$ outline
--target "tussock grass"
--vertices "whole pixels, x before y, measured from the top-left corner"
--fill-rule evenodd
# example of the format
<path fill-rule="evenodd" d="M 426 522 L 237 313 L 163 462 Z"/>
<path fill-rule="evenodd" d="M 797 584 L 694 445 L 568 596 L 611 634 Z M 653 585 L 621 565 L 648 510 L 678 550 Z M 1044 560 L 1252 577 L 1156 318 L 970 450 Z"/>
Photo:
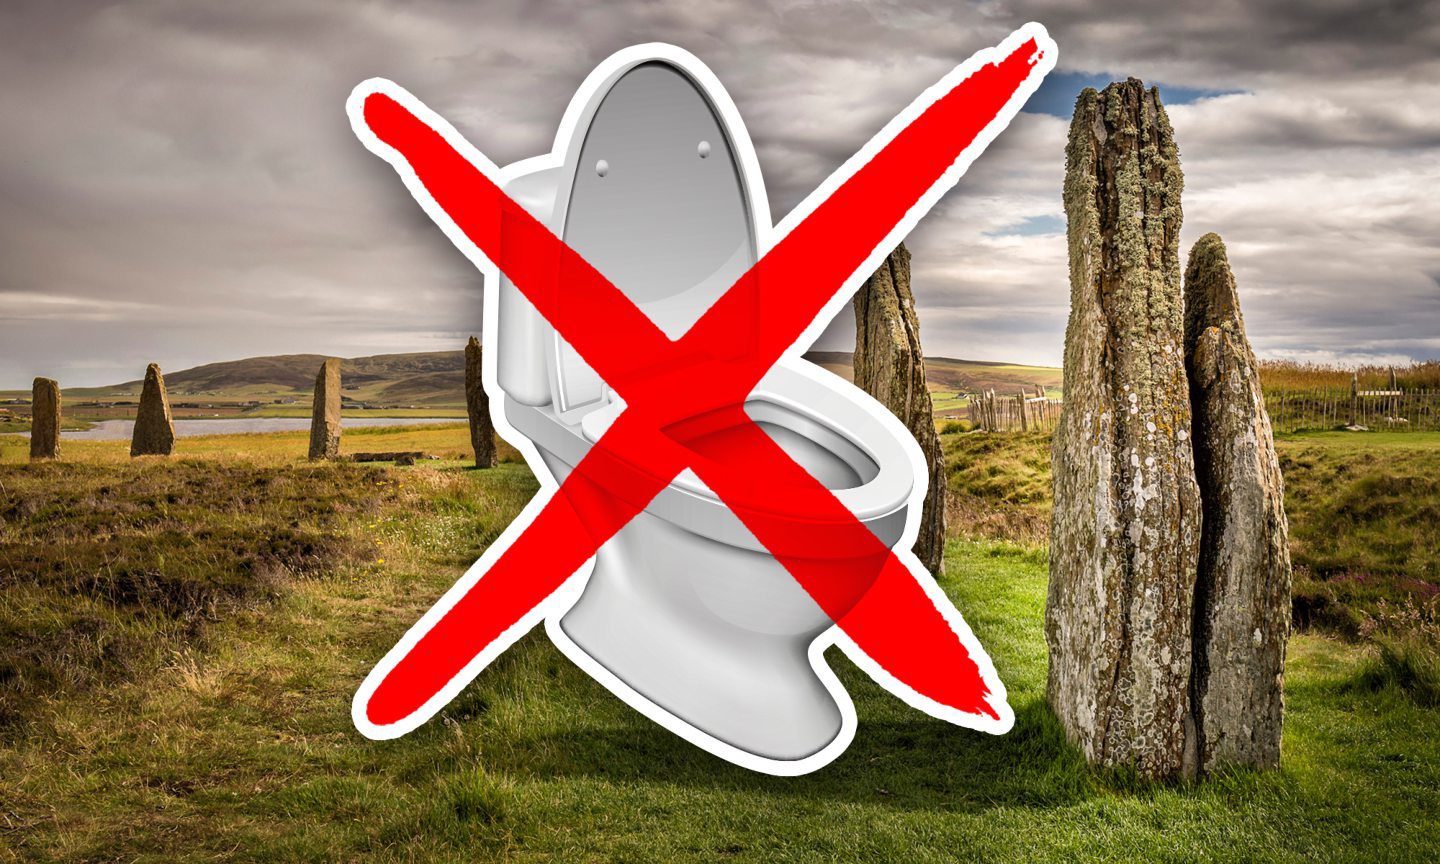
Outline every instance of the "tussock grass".
<path fill-rule="evenodd" d="M 1382 600 L 1397 604 L 1409 596 L 1421 600 L 1440 594 L 1440 435 L 1425 433 L 1336 433 L 1287 436 L 1277 442 L 1286 483 L 1286 506 L 1292 541 L 1292 558 L 1296 566 L 1295 595 L 1296 622 L 1303 626 L 1322 625 L 1353 635 Z"/>
<path fill-rule="evenodd" d="M 829 658 L 855 700 L 861 726 L 849 751 L 828 768 L 804 778 L 769 778 L 729 766 L 652 725 L 574 667 L 537 632 L 519 641 L 430 723 L 397 741 L 368 742 L 350 726 L 349 701 L 360 679 L 534 493 L 536 484 L 521 464 L 477 472 L 456 461 L 399 468 L 298 462 L 234 452 L 196 463 L 105 459 L 73 465 L 0 467 L 0 482 L 53 509 L 4 522 L 67 547 L 97 530 L 83 503 L 105 483 L 122 503 L 128 495 L 114 479 L 128 476 L 143 507 L 110 506 L 106 531 L 134 540 L 188 506 L 187 480 L 204 478 L 221 488 L 218 521 L 255 526 L 241 545 L 219 532 L 200 537 L 186 562 L 209 561 L 207 573 L 235 573 L 266 540 L 261 525 L 315 530 L 364 545 L 328 557 L 200 621 L 198 637 L 184 631 L 185 616 L 75 590 L 61 573 L 5 588 L 22 623 L 82 605 L 106 616 L 141 648 L 127 672 L 98 672 L 88 687 L 27 690 L 22 723 L 0 740 L 0 860 L 251 861 L 927 861 L 984 860 L 1434 861 L 1440 842 L 1426 827 L 1440 810 L 1440 715 L 1393 681 L 1371 681 L 1372 651 L 1315 634 L 1295 637 L 1290 651 L 1283 769 L 1274 773 L 1233 772 L 1200 786 L 1153 786 L 1086 767 L 1045 706 L 1045 550 L 1038 544 L 952 538 L 943 585 L 993 656 L 1018 717 L 1014 731 L 999 738 L 930 720 L 887 694 L 835 652 Z M 295 475 L 296 494 L 253 495 L 244 484 L 269 472 Z M 986 474 L 993 451 L 959 474 Z M 90 489 L 68 504 L 71 485 Z"/>
<path fill-rule="evenodd" d="M 1044 552 L 994 542 L 952 541 L 945 585 L 992 654 L 1017 712 L 1017 728 L 999 739 L 930 720 L 891 698 L 837 654 L 830 658 L 855 699 L 861 726 L 851 749 L 833 765 L 807 778 L 768 778 L 723 764 L 646 721 L 573 667 L 536 632 L 511 649 L 432 722 L 396 742 L 366 742 L 348 724 L 349 695 L 368 667 L 457 572 L 397 552 L 387 544 L 387 567 L 345 567 L 331 578 L 300 581 L 276 604 L 222 621 L 204 652 L 183 656 L 149 676 L 48 705 L 36 732 L 0 754 L 0 800 L 12 830 L 0 836 L 18 855 L 35 860 L 348 860 L 917 861 L 1250 860 L 1432 860 L 1438 846 L 1431 833 L 1413 830 L 1440 806 L 1440 717 L 1389 685 L 1357 687 L 1367 663 L 1362 651 L 1324 638 L 1299 636 L 1292 654 L 1285 766 L 1278 774 L 1232 773 L 1198 787 L 1144 785 L 1120 773 L 1090 771 L 1044 705 Z M 501 473 L 470 472 L 478 487 L 518 506 L 505 490 L 515 480 Z"/>
<path fill-rule="evenodd" d="M 965 537 L 995 539 L 1035 546 L 1047 543 L 1052 496 L 1050 466 L 1050 435 L 1043 433 L 962 433 L 948 428 L 942 438 L 949 481 L 947 504 L 947 522 L 950 532 Z"/>
<path fill-rule="evenodd" d="M 1354 637 L 1382 600 L 1397 604 L 1409 596 L 1421 600 L 1440 594 L 1440 435 L 1429 433 L 1367 433 L 1325 432 L 1285 435 L 1276 439 L 1286 486 L 1286 505 L 1295 568 L 1295 620 L 1300 627 L 1323 626 Z M 1042 433 L 963 433 L 942 435 L 949 469 L 950 529 L 958 535 L 1038 545 L 1047 544 L 1050 507 L 1050 438 Z"/>
<path fill-rule="evenodd" d="M 1375 688 L 1392 685 L 1408 692 L 1422 705 L 1440 708 L 1440 596 L 1421 603 L 1407 596 L 1400 604 L 1394 604 L 1381 600 L 1374 615 L 1367 615 L 1361 625 L 1361 633 L 1373 641 L 1377 649 L 1376 660 L 1364 679 L 1368 685 Z"/>
<path fill-rule="evenodd" d="M 56 462 L 0 468 L 0 640 L 8 649 L 0 657 L 0 731 L 24 718 L 26 704 L 41 695 L 55 699 L 100 682 L 152 667 L 161 657 L 201 641 L 205 625 L 246 606 L 274 598 L 289 581 L 329 572 L 344 562 L 374 559 L 376 545 L 348 527 L 395 495 L 382 470 L 351 465 L 276 467 L 186 460 L 92 464 Z"/>

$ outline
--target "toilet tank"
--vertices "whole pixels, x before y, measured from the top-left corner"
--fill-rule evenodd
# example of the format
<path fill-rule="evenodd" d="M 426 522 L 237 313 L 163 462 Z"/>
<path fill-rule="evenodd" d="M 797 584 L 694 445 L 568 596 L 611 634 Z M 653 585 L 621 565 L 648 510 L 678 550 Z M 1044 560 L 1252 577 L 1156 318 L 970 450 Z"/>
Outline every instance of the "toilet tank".
<path fill-rule="evenodd" d="M 539 407 L 552 403 L 551 388 L 545 355 L 548 327 L 540 314 L 503 273 L 499 277 L 497 304 L 497 325 L 495 329 L 497 376 L 500 388 L 510 397 L 524 405 Z M 503 191 L 543 224 L 550 225 L 554 210 L 557 185 L 562 169 L 556 166 L 516 176 L 504 185 Z"/>

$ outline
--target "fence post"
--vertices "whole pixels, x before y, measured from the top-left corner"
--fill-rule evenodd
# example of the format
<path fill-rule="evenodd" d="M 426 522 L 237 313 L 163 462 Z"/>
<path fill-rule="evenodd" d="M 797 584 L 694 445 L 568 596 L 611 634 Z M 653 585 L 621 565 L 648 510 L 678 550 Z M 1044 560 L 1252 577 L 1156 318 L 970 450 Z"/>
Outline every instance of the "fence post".
<path fill-rule="evenodd" d="M 1351 390 L 1350 426 L 1359 426 L 1358 372 L 1352 373 Z"/>
<path fill-rule="evenodd" d="M 1021 428 L 1021 432 L 1028 432 L 1029 428 L 1028 417 L 1028 406 L 1026 392 L 1022 389 L 1017 396 L 1017 405 L 1020 414 Z"/>
<path fill-rule="evenodd" d="M 1390 369 L 1390 390 L 1392 394 L 1390 398 L 1390 409 L 1389 414 L 1392 419 L 1397 419 L 1401 416 L 1400 395 L 1396 372 L 1393 366 Z"/>

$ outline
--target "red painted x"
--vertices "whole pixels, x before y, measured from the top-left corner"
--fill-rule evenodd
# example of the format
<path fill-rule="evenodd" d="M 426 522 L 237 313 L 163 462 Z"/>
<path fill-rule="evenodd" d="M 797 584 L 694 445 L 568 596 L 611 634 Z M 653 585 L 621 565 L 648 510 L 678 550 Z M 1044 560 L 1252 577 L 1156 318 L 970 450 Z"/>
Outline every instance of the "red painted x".
<path fill-rule="evenodd" d="M 753 388 L 884 240 L 993 121 L 1031 74 L 1040 49 L 1031 39 L 994 64 L 983 66 L 932 103 L 784 237 L 681 338 L 670 340 L 610 282 L 513 200 L 437 131 L 385 93 L 371 93 L 363 103 L 363 121 L 378 139 L 398 152 L 453 224 L 499 269 L 627 403 L 623 413 L 591 449 L 518 538 L 381 679 L 363 707 L 365 718 L 379 728 L 402 722 L 420 710 L 492 643 L 563 584 L 682 471 L 690 467 L 874 663 L 922 697 L 959 712 L 999 719 L 980 669 L 944 615 L 910 569 L 748 417 L 742 407 Z"/>

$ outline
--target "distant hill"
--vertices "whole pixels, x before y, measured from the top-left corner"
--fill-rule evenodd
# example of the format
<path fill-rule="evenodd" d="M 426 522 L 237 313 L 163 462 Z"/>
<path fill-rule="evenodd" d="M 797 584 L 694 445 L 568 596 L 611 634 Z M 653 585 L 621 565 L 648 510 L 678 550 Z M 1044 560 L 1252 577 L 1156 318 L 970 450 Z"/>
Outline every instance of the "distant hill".
<path fill-rule="evenodd" d="M 464 358 L 463 351 L 451 351 L 378 355 L 341 359 L 342 392 L 354 400 L 387 404 L 435 406 L 464 404 Z M 259 357 L 213 363 L 165 374 L 166 386 L 173 397 L 206 397 L 217 400 L 242 399 L 308 398 L 324 354 L 297 354 Z M 139 379 L 107 387 L 74 389 L 73 394 L 91 399 L 139 395 L 142 383 Z"/>
<path fill-rule="evenodd" d="M 464 405 L 464 357 L 462 351 L 383 354 L 341 360 L 343 392 L 350 399 L 378 404 L 435 407 Z M 216 401 L 293 399 L 300 401 L 309 398 L 317 370 L 326 356 L 314 353 L 249 358 L 208 364 L 164 374 L 173 400 L 200 397 Z M 1061 369 L 936 357 L 926 359 L 928 381 L 937 398 L 937 409 L 963 394 L 992 388 L 1004 394 L 1040 385 L 1057 394 L 1061 383 Z M 136 398 L 143 382 L 138 379 L 107 387 L 66 389 L 67 394 L 88 399 Z M 806 358 L 849 380 L 852 376 L 852 355 L 848 352 L 812 352 Z"/>
<path fill-rule="evenodd" d="M 1011 393 L 1023 387 L 1032 388 L 1039 385 L 1057 394 L 1062 384 L 1062 370 L 1055 367 L 1028 366 L 998 362 L 963 360 L 944 357 L 927 357 L 925 361 L 927 380 L 931 390 L 967 393 L 993 389 L 1000 393 Z M 810 352 L 806 358 L 849 380 L 853 379 L 853 355 L 849 352 Z"/>

